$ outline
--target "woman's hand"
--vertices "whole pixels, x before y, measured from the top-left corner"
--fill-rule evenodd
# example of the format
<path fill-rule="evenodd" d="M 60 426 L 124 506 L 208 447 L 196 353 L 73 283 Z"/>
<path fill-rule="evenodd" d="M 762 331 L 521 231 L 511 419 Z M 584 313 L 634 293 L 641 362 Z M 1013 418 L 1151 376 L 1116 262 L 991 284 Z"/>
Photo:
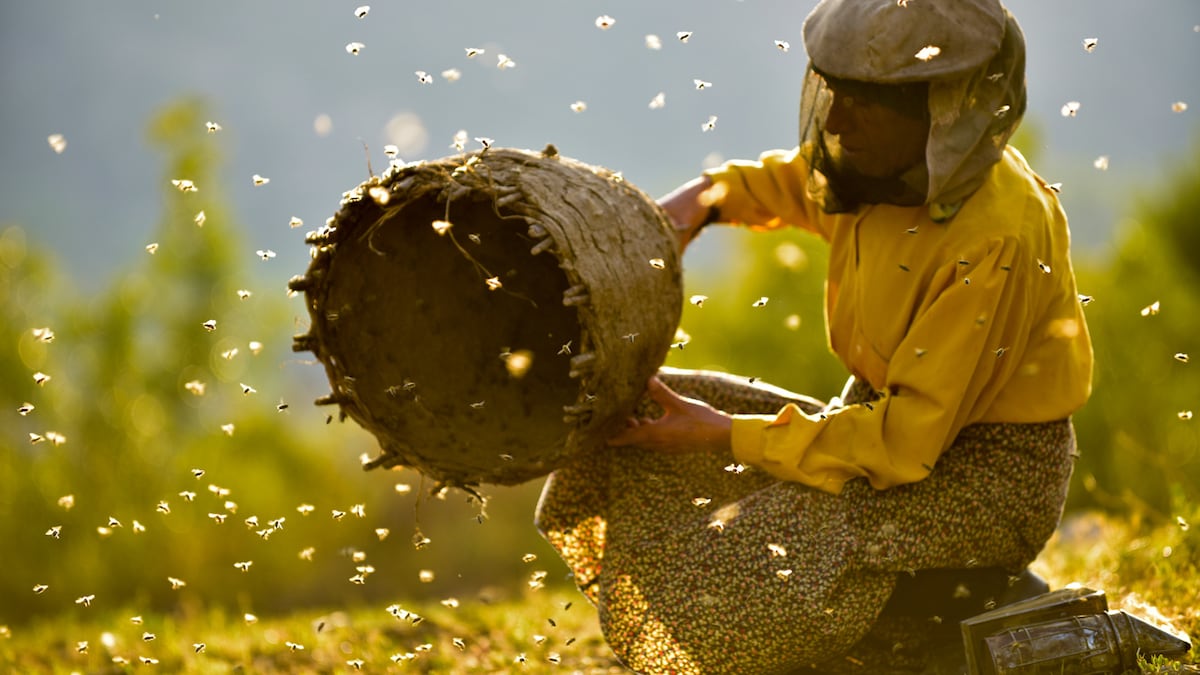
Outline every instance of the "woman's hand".
<path fill-rule="evenodd" d="M 696 237 L 702 227 L 710 222 L 713 211 L 712 181 L 708 176 L 703 175 L 682 185 L 657 201 L 673 223 L 678 239 L 680 251 L 684 250 L 689 243 Z"/>
<path fill-rule="evenodd" d="M 679 453 L 709 450 L 728 452 L 730 450 L 732 417 L 703 402 L 682 397 L 662 383 L 656 376 L 649 380 L 647 392 L 651 399 L 663 408 L 665 414 L 657 419 L 629 418 L 625 428 L 609 439 L 608 444 L 612 446 L 632 445 L 660 452 Z"/>

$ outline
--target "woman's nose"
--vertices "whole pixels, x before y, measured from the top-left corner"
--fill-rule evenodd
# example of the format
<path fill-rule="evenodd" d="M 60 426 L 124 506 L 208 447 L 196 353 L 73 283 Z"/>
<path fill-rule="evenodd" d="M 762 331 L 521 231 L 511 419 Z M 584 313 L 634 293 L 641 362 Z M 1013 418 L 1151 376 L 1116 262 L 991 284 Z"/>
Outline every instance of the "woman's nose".
<path fill-rule="evenodd" d="M 841 135 L 853 127 L 852 112 L 854 105 L 852 97 L 842 94 L 834 93 L 825 122 L 825 129 L 829 134 Z"/>

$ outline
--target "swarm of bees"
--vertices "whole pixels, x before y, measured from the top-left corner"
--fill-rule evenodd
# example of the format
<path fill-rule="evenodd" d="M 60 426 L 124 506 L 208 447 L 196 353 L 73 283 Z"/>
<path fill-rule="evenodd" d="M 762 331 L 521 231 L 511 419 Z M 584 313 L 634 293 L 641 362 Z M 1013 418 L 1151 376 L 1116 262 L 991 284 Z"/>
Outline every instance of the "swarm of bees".
<path fill-rule="evenodd" d="M 671 310 L 654 310 L 651 314 L 666 314 L 663 323 L 667 328 L 627 323 L 604 337 L 597 334 L 604 329 L 597 326 L 579 326 L 577 308 L 592 309 L 600 294 L 591 288 L 599 282 L 583 283 L 572 277 L 552 278 L 555 289 L 551 302 L 529 297 L 523 275 L 531 272 L 520 267 L 530 260 L 554 257 L 552 264 L 542 269 L 559 274 L 573 262 L 566 256 L 562 233 L 548 231 L 529 210 L 522 210 L 527 194 L 494 183 L 495 169 L 507 151 L 486 135 L 473 137 L 479 148 L 468 151 L 471 135 L 464 130 L 455 134 L 449 147 L 457 154 L 442 162 L 422 163 L 421 170 L 441 166 L 428 175 L 400 159 L 401 148 L 393 143 L 384 147 L 384 154 L 391 163 L 385 173 L 350 191 L 337 218 L 306 236 L 312 248 L 312 263 L 306 274 L 291 281 L 291 293 L 304 294 L 314 331 L 297 337 L 297 351 L 312 351 L 327 369 L 333 392 L 320 402 L 337 406 L 337 414 L 351 417 L 383 440 L 382 455 L 365 463 L 372 467 L 413 467 L 426 470 L 441 486 L 454 485 L 473 490 L 481 482 L 513 483 L 544 475 L 567 456 L 559 453 L 565 442 L 579 443 L 578 437 L 589 429 L 608 401 L 605 390 L 590 385 L 617 361 L 596 356 L 605 348 L 623 355 L 643 353 L 647 373 L 659 365 L 668 346 L 682 343 L 673 341 L 678 315 L 671 316 Z M 421 377 L 402 372 L 369 392 L 364 388 L 377 368 L 369 362 L 363 370 L 351 372 L 344 364 L 353 359 L 338 359 L 329 335 L 338 332 L 329 326 L 345 326 L 362 317 L 320 295 L 335 276 L 336 249 L 351 247 L 346 233 L 356 228 L 368 248 L 363 258 L 397 256 L 396 250 L 388 249 L 382 232 L 399 208 L 410 205 L 423 210 L 420 226 L 436 237 L 423 244 L 449 251 L 448 257 L 438 258 L 439 264 L 452 258 L 463 265 L 461 278 L 478 290 L 484 302 L 519 313 L 521 323 L 566 307 L 553 327 L 552 339 L 533 347 L 509 341 L 491 346 L 473 365 L 491 369 L 493 380 L 463 391 L 449 388 L 446 381 L 454 378 Z M 171 500 L 155 498 L 142 513 L 114 510 L 120 517 L 95 512 L 85 528 L 42 521 L 35 532 L 46 546 L 69 546 L 74 538 L 87 536 L 119 541 L 122 537 L 139 536 L 149 540 L 166 534 L 208 536 L 207 530 L 184 531 L 174 522 L 195 514 L 199 523 L 223 536 L 246 536 L 246 556 L 220 561 L 227 583 L 254 584 L 256 579 L 275 570 L 263 562 L 256 566 L 249 552 L 291 541 L 297 545 L 287 553 L 292 565 L 312 565 L 328 559 L 346 565 L 344 578 L 348 592 L 358 592 L 360 587 L 371 588 L 378 578 L 364 548 L 338 552 L 288 538 L 298 523 L 319 521 L 321 527 L 340 534 L 364 525 L 372 544 L 394 544 L 393 530 L 382 507 L 368 511 L 366 503 L 327 505 L 301 503 L 284 533 L 285 518 L 274 513 L 249 514 L 254 500 L 211 483 L 207 492 L 173 489 L 164 493 Z M 505 427 L 529 401 L 519 397 L 525 388 L 552 369 L 560 376 L 559 392 L 564 398 L 553 402 L 552 426 L 541 419 L 536 424 L 555 427 L 552 442 L 543 443 L 541 455 L 524 452 L 526 445 L 514 443 L 500 451 L 488 446 L 477 463 L 459 470 L 427 462 L 442 461 L 444 447 L 431 447 L 429 459 L 419 454 L 429 443 L 407 443 L 402 434 L 383 428 L 371 408 L 379 404 L 391 414 L 400 409 L 422 423 L 432 419 L 453 418 L 457 423 L 472 424 L 471 420 L 487 420 L 486 432 Z M 114 599 L 85 589 L 66 588 L 49 576 L 45 579 L 32 579 L 22 588 L 43 600 L 59 602 L 67 609 L 89 612 L 129 603 L 129 599 Z M 666 247 L 670 232 L 648 250 L 636 253 L 636 267 L 650 278 L 668 279 L 667 285 L 658 289 L 668 296 L 665 306 L 681 305 L 680 263 L 673 248 Z M 455 49 L 455 60 L 470 59 L 466 69 L 482 64 L 498 78 L 520 76 L 527 70 L 533 72 L 537 63 L 518 52 L 502 53 L 492 45 Z M 537 657 L 554 666 L 563 663 L 573 640 L 546 630 L 546 635 L 532 633 L 527 650 L 506 657 L 515 668 L 527 667 Z M 180 377 L 176 386 L 191 404 L 222 396 L 221 388 L 235 383 L 246 401 L 256 399 L 256 387 L 236 379 L 205 377 L 192 373 Z M 109 632 L 98 639 L 68 641 L 80 657 L 96 657 L 100 651 L 116 665 L 139 663 L 145 668 L 160 665 L 157 657 L 116 653 L 128 648 Z M 693 53 L 704 48 L 708 33 L 681 30 L 664 33 L 667 45 L 658 34 L 645 34 L 641 41 L 650 52 L 679 49 Z M 438 92 L 438 74 L 446 84 L 464 79 L 464 71 L 447 63 L 442 69 L 425 65 L 426 71 L 408 66 L 405 84 L 431 87 L 422 92 Z M 389 658 L 400 665 L 447 646 L 460 653 L 476 646 L 470 636 L 453 636 L 447 645 L 410 643 Z M 80 440 L 42 426 L 27 434 L 31 451 L 66 451 L 79 444 Z M 234 346 L 230 343 L 212 352 L 232 369 L 264 349 L 261 341 L 243 341 Z M 411 351 L 412 368 L 419 369 L 426 360 L 434 363 L 428 372 L 463 372 L 462 364 L 436 363 L 435 355 L 415 348 L 425 343 L 411 339 L 398 345 L 398 351 Z M 36 391 L 45 391 L 70 381 L 66 369 L 55 369 L 53 361 L 28 372 Z M 347 54 L 337 57 L 358 65 L 370 60 L 378 50 L 348 36 L 329 46 L 338 55 L 340 43 Z M 613 199 L 643 199 L 636 189 L 615 172 L 589 171 L 599 177 Z M 558 114 L 593 112 L 571 119 L 586 120 L 608 103 L 599 99 L 566 98 L 555 104 Z M 185 597 L 202 584 L 184 570 L 174 575 L 156 577 L 155 584 Z M 202 315 L 188 318 L 190 329 L 212 334 L 215 339 L 230 329 L 226 317 Z M 160 625 L 125 638 L 146 648 L 159 647 L 169 633 Z M 177 199 L 196 199 L 200 189 L 192 178 L 181 176 L 169 181 Z M 700 77 L 691 77 L 690 88 L 707 103 L 726 89 Z M 717 127 L 718 115 L 705 112 L 688 125 L 694 134 L 696 125 L 707 139 L 721 134 Z M 629 23 L 604 14 L 590 20 L 608 38 L 619 34 Z M 409 199 L 416 190 L 409 179 L 437 174 L 437 189 L 422 196 L 422 202 Z M 48 409 L 35 395 L 15 409 L 19 416 L 34 421 Z M 395 604 L 386 610 L 408 629 L 418 625 L 424 618 Z M 1063 103 L 1059 114 L 1067 119 L 1086 116 L 1092 108 L 1075 99 Z M 521 155 L 520 163 L 551 162 L 559 166 L 574 166 L 549 149 L 541 155 Z M 529 572 L 524 584 L 530 592 L 544 590 L 551 573 L 540 569 Z M 436 588 L 448 574 L 422 568 L 414 577 L 416 583 Z M 661 110 L 666 106 L 666 90 L 638 100 L 638 109 Z M 351 654 L 342 661 L 349 670 L 366 670 L 385 665 Z M 755 294 L 735 301 L 765 313 L 773 310 L 776 303 L 767 308 L 769 297 Z M 69 147 L 64 133 L 54 133 L 44 137 L 51 152 L 62 156 Z M 411 540 L 412 550 L 404 536 L 398 538 L 406 550 L 419 552 L 430 546 L 433 541 L 418 530 Z M 47 327 L 34 328 L 24 337 L 42 345 L 55 341 L 55 332 Z M 477 217 L 481 213 L 498 213 L 498 220 L 483 228 L 475 227 L 469 218 L 460 218 L 461 209 Z M 193 208 L 187 212 L 189 229 L 203 228 L 210 221 L 207 212 Z M 939 46 L 930 44 L 911 56 L 922 61 L 946 57 Z M 234 437 L 234 423 L 209 421 L 207 429 L 218 436 Z M 779 58 L 791 58 L 789 41 L 778 39 L 763 43 L 762 48 L 779 51 Z M 354 9 L 352 14 L 366 26 L 380 16 L 365 4 Z M 784 563 L 789 553 L 784 545 L 771 543 L 763 554 Z M 293 657 L 301 657 L 308 648 L 300 641 L 287 640 L 279 644 Z M 190 483 L 207 475 L 207 469 L 195 468 L 171 477 Z M 57 497 L 57 506 L 64 514 L 77 506 L 75 493 Z M 1163 308 L 1156 299 L 1141 309 L 1139 315 L 1153 321 Z M 1163 101 L 1162 109 L 1181 115 L 1189 110 L 1187 101 Z M 224 132 L 222 123 L 206 121 L 202 132 L 220 138 L 235 131 Z M 496 254 L 490 251 L 518 240 L 525 246 L 517 262 L 511 250 Z M 168 247 L 157 242 L 139 245 L 159 259 L 168 254 Z M 253 251 L 268 269 L 277 252 L 265 247 Z M 456 597 L 446 597 L 438 604 L 447 611 L 456 611 L 465 603 Z M 730 523 L 716 516 L 706 524 L 716 534 L 724 533 Z M 235 291 L 238 299 L 252 303 L 264 295 L 244 288 Z M 1083 38 L 1081 47 L 1090 54 L 1100 50 L 1098 37 Z M 283 398 L 272 394 L 266 399 L 281 413 L 290 410 Z M 696 496 L 689 499 L 694 508 L 704 510 L 712 504 L 708 496 Z M 268 185 L 272 179 L 253 173 L 248 184 L 256 189 Z M 699 310 L 709 301 L 709 295 L 692 294 L 688 302 Z M 1097 171 L 1109 170 L 1110 155 L 1100 155 L 1092 163 Z M 781 323 L 793 330 L 800 326 L 800 315 L 788 314 Z M 81 512 L 105 506 L 87 502 L 83 491 L 78 491 Z M 726 472 L 735 478 L 748 468 L 736 463 L 724 467 Z M 192 641 L 191 652 L 200 657 L 206 654 L 207 643 Z M 249 628 L 260 621 L 254 613 L 243 613 L 240 621 Z M 302 228 L 305 220 L 293 215 L 286 221 L 288 230 Z M 793 569 L 781 568 L 773 573 L 783 583 L 792 578 Z M 1190 362 L 1188 353 L 1181 351 L 1172 356 L 1180 368 Z M 409 484 L 397 484 L 395 492 L 401 496 L 416 492 Z M 324 624 L 303 639 L 324 640 Z M 482 326 L 503 329 L 499 313 Z M 1192 410 L 1178 410 L 1178 420 L 1185 422 L 1193 418 Z M 421 298 L 421 307 L 438 302 L 435 293 Z M 329 131 L 330 119 L 319 119 L 314 128 Z M 622 377 L 632 382 L 646 379 L 641 371 Z M 539 556 L 530 552 L 519 559 L 527 564 L 537 561 Z M 205 463 L 221 481 L 218 462 Z M 1046 274 L 1052 274 L 1048 265 L 1037 260 L 1038 267 Z M 1061 183 L 1048 183 L 1046 188 L 1060 193 Z M 689 77 L 677 82 L 679 89 L 688 89 Z M 144 619 L 136 615 L 129 623 L 141 627 Z M 71 153 L 77 152 L 76 133 L 72 133 Z M 260 192 L 269 192 L 287 180 L 282 179 Z M 1081 304 L 1088 305 L 1094 298 L 1080 295 Z M 711 305 L 723 301 L 714 290 Z M 44 154 L 47 147 L 38 135 L 38 146 Z M 1180 516 L 1178 526 L 1186 531 L 1188 524 Z M 927 350 L 918 348 L 917 357 L 925 356 Z M 998 347 L 995 356 L 1000 357 L 1006 348 Z M 731 117 L 722 117 L 722 127 L 729 123 Z M 9 630 L 0 625 L 0 638 Z M 396 317 L 381 316 L 386 324 Z M 639 96 L 648 96 L 656 89 L 649 89 Z M 406 262 L 420 263 L 420 255 Z M 234 130 L 236 121 L 224 120 Z M 551 629 L 556 628 L 553 619 L 547 620 Z M 250 379 L 267 390 L 268 385 Z M 1002 108 L 997 116 L 1011 112 Z M 246 525 L 244 534 L 237 520 Z M 243 173 L 240 184 L 247 185 Z M 298 414 L 295 407 L 287 415 Z"/>

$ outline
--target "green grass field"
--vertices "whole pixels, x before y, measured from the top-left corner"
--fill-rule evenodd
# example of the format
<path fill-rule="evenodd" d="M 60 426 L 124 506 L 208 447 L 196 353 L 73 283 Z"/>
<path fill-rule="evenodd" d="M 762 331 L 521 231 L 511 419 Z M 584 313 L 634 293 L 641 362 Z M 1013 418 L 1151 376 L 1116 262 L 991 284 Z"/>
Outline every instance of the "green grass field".
<path fill-rule="evenodd" d="M 0 641 L 0 670 L 6 673 L 135 672 L 206 673 L 495 672 L 621 672 L 600 634 L 593 609 L 574 591 L 545 589 L 500 601 L 462 598 L 457 608 L 435 603 L 413 606 L 361 607 L 299 612 L 287 616 L 249 617 L 222 611 L 184 611 L 168 616 L 135 616 L 117 611 L 81 621 L 76 618 L 42 623 L 7 633 Z"/>
<path fill-rule="evenodd" d="M 248 616 L 225 610 L 182 607 L 167 615 L 150 616 L 111 610 L 81 612 L 20 627 L 0 627 L 0 671 L 7 673 L 90 673 L 167 672 L 174 673 L 539 672 L 597 673 L 622 671 L 601 637 L 594 609 L 574 589 L 547 587 L 410 605 L 339 607 L 280 616 Z M 1200 548 L 1188 517 L 1178 515 L 1174 522 L 1154 524 L 1142 519 L 1120 520 L 1089 514 L 1069 517 L 1034 566 L 1056 588 L 1072 582 L 1107 591 L 1111 605 L 1195 636 L 1200 630 Z M 1199 672 L 1194 652 L 1182 663 L 1159 661 L 1142 667 L 1145 673 Z"/>

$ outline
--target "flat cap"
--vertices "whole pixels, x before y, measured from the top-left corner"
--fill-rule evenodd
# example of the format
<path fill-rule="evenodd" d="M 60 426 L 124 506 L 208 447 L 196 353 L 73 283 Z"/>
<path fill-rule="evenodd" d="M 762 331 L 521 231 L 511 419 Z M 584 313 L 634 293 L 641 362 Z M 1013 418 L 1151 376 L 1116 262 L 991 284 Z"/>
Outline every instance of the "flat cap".
<path fill-rule="evenodd" d="M 805 20 L 803 34 L 811 64 L 818 71 L 840 78 L 882 83 L 897 83 L 938 80 L 963 76 L 983 66 L 997 54 L 1005 35 L 1006 11 L 999 0 L 821 0 Z"/>

